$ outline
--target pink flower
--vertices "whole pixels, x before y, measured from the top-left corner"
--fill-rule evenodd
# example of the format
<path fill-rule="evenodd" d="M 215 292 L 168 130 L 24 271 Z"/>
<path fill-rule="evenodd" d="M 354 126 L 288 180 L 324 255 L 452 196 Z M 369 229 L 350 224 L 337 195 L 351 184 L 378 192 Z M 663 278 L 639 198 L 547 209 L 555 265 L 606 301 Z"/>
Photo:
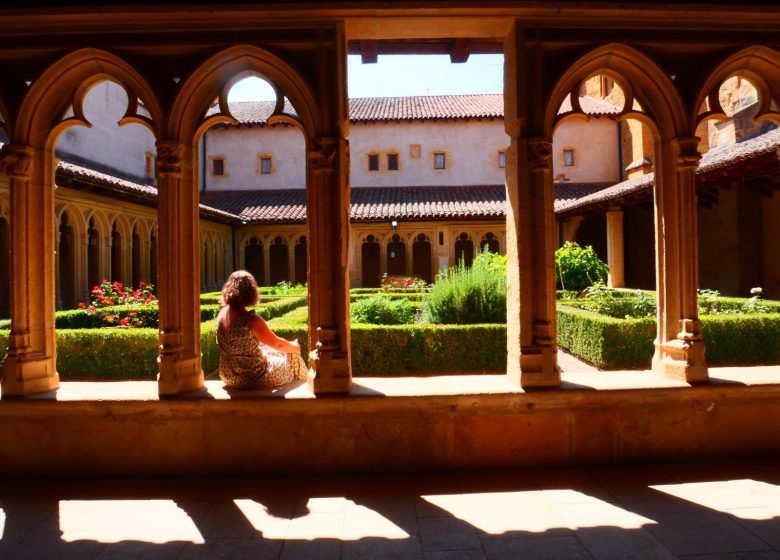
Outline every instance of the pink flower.
<path fill-rule="evenodd" d="M 78 307 L 80 309 L 86 308 L 85 307 L 85 303 L 83 302 L 79 302 Z"/>
<path fill-rule="evenodd" d="M 123 326 L 129 326 L 130 324 L 127 318 L 122 318 L 121 320 L 120 318 L 119 324 Z"/>
<path fill-rule="evenodd" d="M 144 281 L 140 281 L 138 285 L 140 287 L 138 288 L 143 287 L 146 285 Z"/>
<path fill-rule="evenodd" d="M 128 316 L 130 317 L 134 317 L 138 314 L 137 313 L 136 311 L 132 311 L 128 313 Z"/>

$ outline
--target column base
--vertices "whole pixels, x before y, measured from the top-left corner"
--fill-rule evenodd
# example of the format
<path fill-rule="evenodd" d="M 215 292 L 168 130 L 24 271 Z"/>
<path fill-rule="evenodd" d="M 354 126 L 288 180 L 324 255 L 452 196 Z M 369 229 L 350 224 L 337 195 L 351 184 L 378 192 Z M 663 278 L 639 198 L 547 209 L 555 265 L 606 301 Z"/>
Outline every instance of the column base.
<path fill-rule="evenodd" d="M 41 355 L 20 355 L 8 354 L 2 365 L 3 377 L 1 388 L 2 398 L 21 397 L 50 391 L 58 389 L 60 384 L 59 376 L 56 370 L 54 358 Z"/>
<path fill-rule="evenodd" d="M 509 376 L 511 381 L 519 385 L 524 389 L 555 388 L 559 388 L 561 383 L 560 369 L 557 363 L 557 347 L 532 347 L 530 348 L 521 348 L 519 369 L 509 370 Z"/>
<path fill-rule="evenodd" d="M 310 389 L 315 395 L 326 394 L 341 394 L 348 393 L 352 387 L 352 379 L 347 357 L 340 353 L 323 352 L 315 350 L 309 354 L 309 375 L 308 384 Z"/>
<path fill-rule="evenodd" d="M 159 370 L 158 379 L 158 393 L 161 398 L 168 397 L 173 397 L 198 390 L 204 387 L 204 375 L 201 366 L 201 357 L 182 357 L 171 354 L 158 357 Z"/>
<path fill-rule="evenodd" d="M 708 368 L 704 359 L 704 345 L 702 341 L 690 341 L 675 339 L 660 344 L 656 342 L 656 349 L 652 361 L 652 371 L 658 375 L 691 383 L 705 383 L 709 382 Z"/>

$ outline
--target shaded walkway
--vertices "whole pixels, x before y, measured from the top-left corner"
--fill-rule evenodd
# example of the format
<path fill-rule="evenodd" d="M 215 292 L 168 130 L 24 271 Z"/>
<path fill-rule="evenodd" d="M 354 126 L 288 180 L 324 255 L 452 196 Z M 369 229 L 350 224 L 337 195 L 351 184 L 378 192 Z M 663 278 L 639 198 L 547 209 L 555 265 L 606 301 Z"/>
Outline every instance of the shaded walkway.
<path fill-rule="evenodd" d="M 1 528 L 0 557 L 18 559 L 58 558 L 83 559 L 168 558 L 348 559 L 468 559 L 547 558 L 575 559 L 630 558 L 731 558 L 780 559 L 780 458 L 616 467 L 537 469 L 433 474 L 312 477 L 163 478 L 57 479 L 50 480 L 7 478 L 0 483 Z"/>

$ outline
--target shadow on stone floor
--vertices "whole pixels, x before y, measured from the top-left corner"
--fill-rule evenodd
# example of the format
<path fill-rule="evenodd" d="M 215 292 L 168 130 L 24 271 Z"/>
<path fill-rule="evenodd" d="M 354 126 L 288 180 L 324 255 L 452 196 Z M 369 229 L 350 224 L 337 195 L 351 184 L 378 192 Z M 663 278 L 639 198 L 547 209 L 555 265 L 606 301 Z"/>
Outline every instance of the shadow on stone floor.
<path fill-rule="evenodd" d="M 7 478 L 0 481 L 0 507 L 4 515 L 0 557 L 12 559 L 229 558 L 291 559 L 344 558 L 454 559 L 557 558 L 742 558 L 759 559 L 780 558 L 780 516 L 752 519 L 740 512 L 754 500 L 757 514 L 764 496 L 741 496 L 739 486 L 731 491 L 735 509 L 724 512 L 672 494 L 680 484 L 694 487 L 700 483 L 735 484 L 742 480 L 764 483 L 780 493 L 780 459 L 609 467 L 382 475 L 276 477 L 122 478 L 61 479 Z M 546 512 L 512 510 L 512 501 L 533 498 L 538 501 L 517 502 L 519 508 L 550 503 L 554 509 L 547 526 L 535 524 Z M 90 526 L 89 506 L 107 501 L 117 505 Z M 360 516 L 365 514 L 384 521 L 380 531 L 392 528 L 391 536 L 372 534 Z M 168 519 L 149 516 L 149 503 L 167 504 Z M 63 504 L 75 504 L 67 527 L 62 527 Z M 181 538 L 173 519 L 191 528 L 187 538 Z M 497 521 L 501 531 L 491 530 L 484 520 Z M 624 523 L 631 517 L 643 520 L 632 527 Z M 133 528 L 145 538 L 129 538 Z"/>

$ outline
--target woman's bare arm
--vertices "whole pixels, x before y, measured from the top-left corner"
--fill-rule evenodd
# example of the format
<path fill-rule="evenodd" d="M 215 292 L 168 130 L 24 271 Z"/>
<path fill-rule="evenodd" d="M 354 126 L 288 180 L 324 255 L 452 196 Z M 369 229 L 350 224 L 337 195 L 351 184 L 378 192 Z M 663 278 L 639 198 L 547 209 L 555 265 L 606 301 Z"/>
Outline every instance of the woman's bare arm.
<path fill-rule="evenodd" d="M 286 353 L 300 353 L 300 345 L 297 340 L 291 342 L 276 335 L 268 326 L 264 319 L 256 315 L 252 315 L 249 327 L 259 342 L 268 346 Z"/>

